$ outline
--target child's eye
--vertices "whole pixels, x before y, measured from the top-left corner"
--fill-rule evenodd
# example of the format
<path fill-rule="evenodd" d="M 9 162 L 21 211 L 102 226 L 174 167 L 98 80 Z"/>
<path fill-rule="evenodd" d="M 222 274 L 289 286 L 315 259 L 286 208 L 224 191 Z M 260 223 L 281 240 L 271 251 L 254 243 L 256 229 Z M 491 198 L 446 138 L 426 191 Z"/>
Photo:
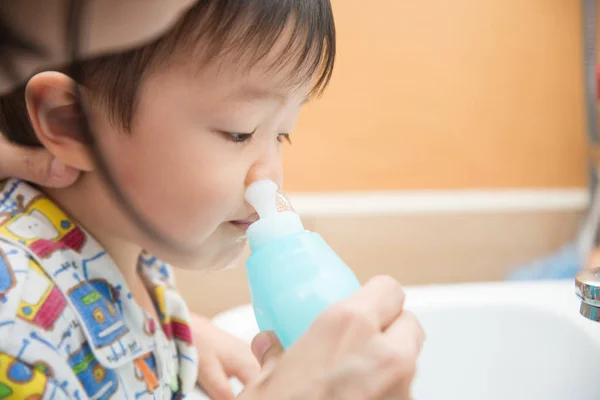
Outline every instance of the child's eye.
<path fill-rule="evenodd" d="M 290 144 L 292 144 L 291 138 L 289 133 L 279 133 L 277 136 L 277 141 L 281 143 L 282 142 L 285 140 L 286 141 Z"/>
<path fill-rule="evenodd" d="M 226 139 L 232 142 L 237 143 L 242 143 L 250 140 L 253 138 L 254 132 L 250 133 L 246 133 L 226 132 L 222 132 L 222 133 Z"/>

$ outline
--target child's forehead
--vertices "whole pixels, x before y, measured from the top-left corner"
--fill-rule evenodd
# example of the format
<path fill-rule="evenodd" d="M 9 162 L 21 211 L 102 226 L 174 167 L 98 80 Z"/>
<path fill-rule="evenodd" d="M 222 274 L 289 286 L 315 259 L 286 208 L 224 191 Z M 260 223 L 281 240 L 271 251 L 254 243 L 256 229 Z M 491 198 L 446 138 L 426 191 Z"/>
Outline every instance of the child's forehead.
<path fill-rule="evenodd" d="M 294 65 L 290 64 L 274 69 L 267 58 L 251 65 L 234 62 L 233 54 L 229 53 L 223 58 L 216 59 L 211 62 L 199 65 L 192 61 L 183 60 L 148 76 L 141 88 L 139 100 L 144 104 L 159 102 L 166 98 L 190 102 L 197 111 L 201 106 L 205 110 L 221 110 L 244 104 L 270 104 L 278 106 L 300 106 L 309 100 L 314 84 L 314 76 L 301 80 L 294 80 Z"/>
<path fill-rule="evenodd" d="M 311 71 L 309 65 L 299 65 L 297 56 L 286 54 L 286 50 L 283 45 L 278 43 L 270 49 L 269 53 L 255 61 L 248 52 L 239 52 L 231 51 L 220 54 L 207 61 L 202 59 L 181 57 L 175 61 L 171 70 L 175 73 L 183 72 L 193 84 L 205 87 L 216 87 L 229 98 L 245 99 L 269 99 L 285 101 L 291 97 L 301 97 L 301 102 L 305 102 L 313 88 L 318 71 Z"/>

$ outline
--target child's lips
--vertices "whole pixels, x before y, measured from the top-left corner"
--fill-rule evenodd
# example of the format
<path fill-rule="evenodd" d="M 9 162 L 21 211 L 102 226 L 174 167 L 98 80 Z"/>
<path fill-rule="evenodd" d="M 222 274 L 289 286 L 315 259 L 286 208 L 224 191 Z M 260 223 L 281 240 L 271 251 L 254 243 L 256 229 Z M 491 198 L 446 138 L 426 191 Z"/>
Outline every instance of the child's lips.
<path fill-rule="evenodd" d="M 259 218 L 258 214 L 254 214 L 249 217 L 245 219 L 241 220 L 238 220 L 230 221 L 230 223 L 237 227 L 245 232 L 246 232 L 250 225 L 257 221 Z"/>

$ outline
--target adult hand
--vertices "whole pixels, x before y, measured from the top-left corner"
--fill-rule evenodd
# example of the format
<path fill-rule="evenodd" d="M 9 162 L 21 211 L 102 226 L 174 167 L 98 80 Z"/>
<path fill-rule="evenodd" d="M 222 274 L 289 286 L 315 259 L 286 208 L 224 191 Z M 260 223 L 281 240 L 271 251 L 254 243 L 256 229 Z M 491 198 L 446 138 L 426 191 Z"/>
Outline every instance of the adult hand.
<path fill-rule="evenodd" d="M 0 180 L 12 177 L 23 179 L 43 186 L 59 188 L 68 186 L 74 183 L 80 173 L 77 170 L 70 168 L 59 162 L 48 152 L 43 148 L 31 148 L 17 145 L 10 143 L 2 136 L 0 131 Z"/>
<path fill-rule="evenodd" d="M 0 67 L 0 96 L 17 86 L 24 83 L 27 78 L 40 69 L 58 66 L 70 61 L 66 37 L 69 0 L 10 0 L 0 2 L 0 40 L 6 30 L 18 40 L 30 43 L 41 50 L 43 54 L 27 54 L 17 46 L 11 47 L 9 43 L 0 47 L 0 59 L 7 63 L 17 76 L 5 75 Z M 84 12 L 85 46 L 82 50 L 82 57 L 89 57 L 110 52 L 117 52 L 141 45 L 159 36 L 171 27 L 188 8 L 198 0 L 87 0 Z M 59 163 L 44 149 L 32 149 L 10 144 L 2 137 L 0 131 L 0 180 L 10 177 L 20 178 L 48 187 L 63 187 L 71 185 L 78 177 L 78 172 Z"/>
<path fill-rule="evenodd" d="M 265 332 L 258 335 L 252 343 L 253 352 L 264 368 L 257 381 L 246 388 L 240 397 L 241 400 L 267 399 L 356 400 L 410 399 L 410 388 L 415 374 L 416 362 L 424 340 L 424 333 L 419 323 L 412 314 L 403 310 L 404 294 L 399 284 L 390 277 L 376 277 L 369 282 L 354 296 L 331 307 L 318 317 L 306 334 L 285 353 L 272 332 Z"/>
<path fill-rule="evenodd" d="M 21 84 L 35 72 L 45 68 L 59 67 L 70 61 L 67 38 L 69 0 L 7 0 L 0 2 L 0 27 L 9 32 L 18 39 L 33 44 L 44 53 L 36 55 L 26 54 L 19 47 L 0 46 L 0 59 L 8 63 L 18 76 L 16 81 L 0 71 L 0 95 L 9 91 L 15 86 Z M 88 57 L 111 52 L 115 52 L 141 45 L 158 37 L 169 29 L 189 7 L 198 0 L 88 0 L 83 11 L 83 39 L 82 57 Z M 4 32 L 0 29 L 0 40 Z"/>

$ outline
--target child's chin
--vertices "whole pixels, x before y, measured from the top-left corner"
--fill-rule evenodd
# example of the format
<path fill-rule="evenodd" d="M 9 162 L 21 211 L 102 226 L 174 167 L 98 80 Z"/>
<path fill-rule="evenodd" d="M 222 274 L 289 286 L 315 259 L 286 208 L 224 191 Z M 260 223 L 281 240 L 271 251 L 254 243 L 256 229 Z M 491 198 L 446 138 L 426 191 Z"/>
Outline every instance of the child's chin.
<path fill-rule="evenodd" d="M 242 258 L 247 258 L 247 254 L 244 253 L 247 248 L 247 242 L 245 239 L 237 243 L 235 250 L 231 251 L 224 259 L 213 268 L 210 268 L 209 271 L 216 271 L 231 268 L 238 266 Z"/>
<path fill-rule="evenodd" d="M 230 268 L 237 266 L 243 257 L 248 257 L 245 251 L 246 247 L 246 240 L 240 240 L 223 247 L 218 250 L 213 252 L 201 251 L 196 256 L 184 257 L 185 259 L 174 260 L 170 263 L 175 267 L 187 270 L 192 270 L 206 272 L 213 272 Z"/>
<path fill-rule="evenodd" d="M 232 260 L 225 262 L 219 267 L 211 270 L 211 271 L 215 271 L 228 269 L 236 267 L 241 264 L 240 263 L 240 262 L 244 253 L 242 249 Z"/>

